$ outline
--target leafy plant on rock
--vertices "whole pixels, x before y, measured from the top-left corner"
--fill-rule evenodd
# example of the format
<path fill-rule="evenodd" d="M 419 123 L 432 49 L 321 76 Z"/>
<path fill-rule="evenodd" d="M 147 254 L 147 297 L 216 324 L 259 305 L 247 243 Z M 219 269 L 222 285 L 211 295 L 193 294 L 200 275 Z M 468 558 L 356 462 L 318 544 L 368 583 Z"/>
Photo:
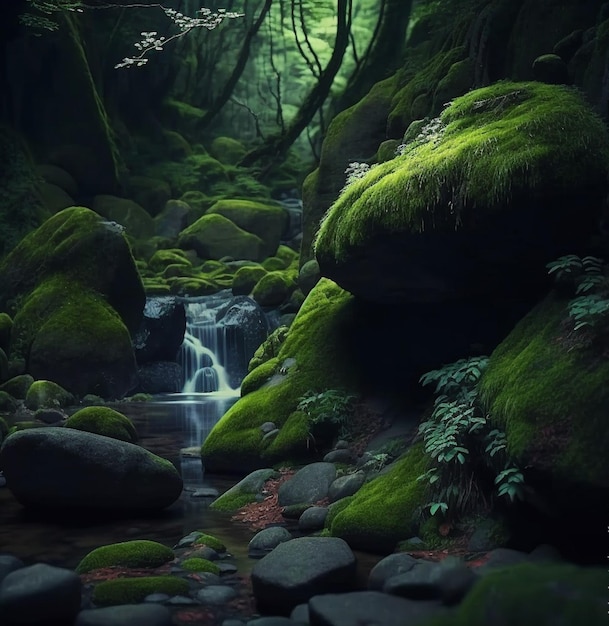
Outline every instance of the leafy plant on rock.
<path fill-rule="evenodd" d="M 585 327 L 593 331 L 600 329 L 602 322 L 607 320 L 609 316 L 609 273 L 607 264 L 603 259 L 592 256 L 586 256 L 582 258 L 576 255 L 566 255 L 546 265 L 549 274 L 554 275 L 557 285 L 569 287 L 574 290 L 574 297 L 568 302 L 568 313 L 574 324 L 573 330 L 577 331 Z"/>
<path fill-rule="evenodd" d="M 299 399 L 297 410 L 305 413 L 308 418 L 312 431 L 328 430 L 338 432 L 339 436 L 343 436 L 347 429 L 350 419 L 353 415 L 354 409 L 355 396 L 338 389 L 328 389 L 321 392 L 308 391 Z"/>
<path fill-rule="evenodd" d="M 507 444 L 505 433 L 489 427 L 488 420 L 477 401 L 477 384 L 488 363 L 488 357 L 482 356 L 458 361 L 427 373 L 419 381 L 424 385 L 435 383 L 436 398 L 430 418 L 419 425 L 419 432 L 423 437 L 426 451 L 431 461 L 431 467 L 417 479 L 428 482 L 431 501 L 426 505 L 431 515 L 441 514 L 447 517 L 454 517 L 487 506 L 488 495 L 481 477 L 503 460 L 503 465 L 496 475 L 494 482 L 497 496 L 510 498 L 510 502 L 523 497 L 524 476 L 509 460 L 506 454 Z"/>

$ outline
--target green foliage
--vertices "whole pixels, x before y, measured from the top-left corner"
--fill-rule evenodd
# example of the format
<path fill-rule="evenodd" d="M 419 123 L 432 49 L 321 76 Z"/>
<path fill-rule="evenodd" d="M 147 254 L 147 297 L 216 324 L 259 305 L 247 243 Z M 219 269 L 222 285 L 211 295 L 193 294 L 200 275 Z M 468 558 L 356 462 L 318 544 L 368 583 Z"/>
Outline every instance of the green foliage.
<path fill-rule="evenodd" d="M 568 304 L 569 317 L 573 320 L 575 331 L 585 327 L 594 330 L 598 330 L 602 322 L 607 320 L 609 311 L 609 268 L 603 259 L 592 256 L 586 256 L 582 258 L 576 255 L 566 255 L 546 265 L 549 275 L 554 274 L 558 285 L 565 285 L 575 289 L 575 297 L 570 300 Z"/>
<path fill-rule="evenodd" d="M 78 0 L 26 0 L 28 6 L 26 12 L 22 13 L 19 17 L 20 22 L 27 27 L 37 31 L 53 31 L 58 30 L 59 26 L 56 20 L 56 15 L 65 11 L 78 12 L 82 12 L 82 3 Z"/>
<path fill-rule="evenodd" d="M 218 552 L 226 552 L 226 547 L 220 540 L 213 536 L 204 533 L 198 537 L 195 541 L 195 545 L 204 545 Z"/>
<path fill-rule="evenodd" d="M 432 516 L 438 513 L 457 515 L 476 509 L 486 502 L 484 490 L 479 483 L 477 476 L 481 460 L 486 457 L 489 465 L 506 456 L 506 436 L 500 430 L 489 428 L 486 415 L 477 401 L 477 385 L 490 360 L 483 356 L 458 361 L 427 373 L 420 380 L 424 386 L 435 382 L 436 397 L 431 417 L 419 425 L 419 433 L 424 437 L 425 451 L 434 464 L 417 479 L 428 483 L 431 500 L 427 505 Z M 505 496 L 512 500 L 523 497 L 523 474 L 506 459 L 506 463 L 495 479 L 498 497 Z"/>
<path fill-rule="evenodd" d="M 328 389 L 318 393 L 311 391 L 306 392 L 299 400 L 297 406 L 297 410 L 305 413 L 308 417 L 311 426 L 330 426 L 335 427 L 342 436 L 345 432 L 348 426 L 350 420 L 354 412 L 354 406 L 355 396 L 346 393 L 345 391 L 336 389 Z"/>

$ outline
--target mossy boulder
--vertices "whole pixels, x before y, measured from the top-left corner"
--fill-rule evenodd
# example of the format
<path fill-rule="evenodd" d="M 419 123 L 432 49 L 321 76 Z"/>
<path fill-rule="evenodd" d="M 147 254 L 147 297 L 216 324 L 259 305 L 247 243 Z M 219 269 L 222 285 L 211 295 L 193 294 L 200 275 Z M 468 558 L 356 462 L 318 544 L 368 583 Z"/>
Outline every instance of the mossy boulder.
<path fill-rule="evenodd" d="M 609 156 L 609 137 L 601 120 L 590 110 L 578 93 L 570 88 L 545 84 L 501 82 L 458 98 L 445 110 L 425 138 L 409 144 L 403 155 L 378 166 L 350 185 L 330 209 L 318 233 L 315 248 L 322 273 L 356 295 L 375 301 L 429 302 L 492 294 L 511 295 L 528 291 L 537 293 L 546 285 L 545 263 L 584 243 L 594 229 L 607 187 L 606 169 Z"/>
<path fill-rule="evenodd" d="M 544 564 L 525 563 L 490 571 L 480 579 L 452 614 L 424 622 L 425 626 L 498 626 L 502 624 L 518 624 L 522 626 L 554 626 L 558 624 L 566 626 L 576 626 L 583 623 L 592 626 L 601 626 L 606 623 L 606 571 L 600 568 L 586 568 L 565 564 Z"/>
<path fill-rule="evenodd" d="M 181 232 L 178 241 L 178 247 L 187 250 L 191 249 L 195 250 L 198 256 L 204 259 L 214 259 L 218 260 L 224 257 L 231 257 L 235 259 L 241 259 L 259 261 L 263 259 L 264 242 L 259 237 L 240 228 L 227 218 L 217 213 L 203 216 L 193 224 Z"/>
<path fill-rule="evenodd" d="M 175 555 L 172 550 L 164 545 L 154 541 L 144 540 L 133 540 L 99 547 L 88 553 L 80 562 L 76 568 L 77 574 L 84 574 L 97 569 L 112 567 L 137 568 L 156 568 L 174 559 Z"/>
<path fill-rule="evenodd" d="M 65 407 L 75 402 L 74 396 L 59 385 L 51 381 L 45 380 L 37 380 L 32 383 L 27 392 L 25 400 L 25 406 L 32 410 L 36 410 L 40 408 L 52 408 Z"/>
<path fill-rule="evenodd" d="M 259 347 L 255 352 L 248 366 L 248 372 L 251 372 L 267 361 L 279 355 L 280 349 L 288 335 L 289 330 L 287 326 L 283 325 L 275 329 Z"/>
<path fill-rule="evenodd" d="M 265 421 L 273 421 L 281 431 L 291 414 L 296 410 L 300 397 L 308 391 L 354 386 L 358 373 L 351 354 L 356 338 L 349 336 L 349 325 L 353 318 L 353 297 L 330 280 L 322 279 L 307 298 L 291 326 L 271 369 L 263 362 L 265 377 L 271 380 L 238 400 L 215 425 L 202 446 L 202 457 L 206 469 L 211 472 L 243 473 L 290 459 L 309 456 L 315 452 L 307 446 L 307 434 L 299 427 L 299 440 L 295 441 L 290 437 L 290 448 L 283 448 L 274 441 L 264 440 L 260 427 Z M 257 368 L 247 378 L 257 376 Z"/>
<path fill-rule="evenodd" d="M 161 250 L 157 250 L 150 259 L 148 263 L 149 267 L 155 272 L 162 273 L 169 265 L 179 265 L 188 268 L 192 268 L 192 263 L 184 251 L 180 249 L 165 249 Z"/>
<path fill-rule="evenodd" d="M 573 322 L 568 320 L 567 301 L 554 296 L 547 298 L 528 314 L 492 353 L 488 368 L 480 383 L 481 400 L 494 425 L 505 431 L 509 453 L 518 465 L 525 468 L 525 482 L 536 490 L 561 522 L 561 528 L 569 527 L 569 536 L 576 536 L 578 527 L 585 537 L 592 536 L 593 520 L 605 514 L 596 506 L 598 502 L 606 499 L 609 493 L 609 477 L 606 470 L 606 451 L 609 445 L 609 427 L 606 420 L 606 408 L 609 402 L 609 360 L 597 358 L 606 340 L 595 339 L 589 346 L 578 337 L 578 331 L 566 331 Z"/>
<path fill-rule="evenodd" d="M 0 305 L 14 313 L 9 356 L 11 360 L 24 359 L 27 372 L 36 378 L 55 382 L 71 392 L 81 396 L 89 392 L 108 397 L 122 397 L 134 383 L 135 362 L 129 333 L 139 327 L 145 301 L 144 290 L 127 241 L 122 230 L 90 210 L 82 207 L 73 207 L 58 213 L 25 238 L 2 262 L 0 269 L 5 279 L 0 286 Z"/>
<path fill-rule="evenodd" d="M 151 216 L 144 208 L 134 201 L 129 199 L 108 195 L 98 195 L 93 200 L 92 207 L 94 211 L 107 218 L 123 226 L 128 234 L 135 238 L 145 238 L 152 237 L 155 233 L 155 225 Z"/>
<path fill-rule="evenodd" d="M 76 197 L 79 192 L 77 183 L 71 175 L 66 171 L 58 166 L 47 164 L 38 164 L 35 169 L 37 174 L 43 178 L 49 184 L 59 187 L 71 197 Z"/>
<path fill-rule="evenodd" d="M 279 306 L 289 297 L 291 289 L 295 287 L 294 283 L 286 273 L 281 271 L 271 271 L 264 275 L 256 284 L 252 292 L 252 297 L 260 306 L 267 307 Z"/>
<path fill-rule="evenodd" d="M 233 295 L 249 295 L 253 290 L 256 285 L 261 278 L 266 275 L 267 271 L 261 266 L 258 265 L 254 266 L 248 266 L 239 268 L 235 273 L 232 284 L 232 291 Z"/>
<path fill-rule="evenodd" d="M 11 378 L 1 385 L 0 386 L 0 390 L 5 392 L 17 399 L 25 400 L 28 390 L 35 380 L 30 374 L 21 374 Z"/>
<path fill-rule="evenodd" d="M 0 313 L 0 348 L 6 352 L 8 352 L 10 343 L 10 337 L 13 324 L 11 317 L 6 313 Z"/>
<path fill-rule="evenodd" d="M 4 350 L 0 347 L 0 384 L 6 381 L 9 377 L 9 363 L 8 358 Z"/>
<path fill-rule="evenodd" d="M 39 184 L 38 188 L 40 200 L 47 211 L 52 214 L 74 205 L 74 199 L 69 195 L 60 187 L 49 183 L 44 182 Z"/>
<path fill-rule="evenodd" d="M 189 204 L 181 200 L 172 200 L 166 202 L 163 208 L 155 217 L 155 231 L 158 236 L 166 237 L 171 239 L 176 238 L 179 234 L 188 224 L 189 215 L 193 212 Z"/>
<path fill-rule="evenodd" d="M 326 527 L 330 529 L 331 534 L 345 539 L 352 547 L 374 552 L 391 552 L 399 541 L 417 534 L 420 512 L 426 501 L 425 484 L 416 479 L 426 471 L 428 462 L 421 445 L 417 445 L 409 450 L 405 455 L 389 467 L 387 471 L 364 485 L 345 505 L 333 511 L 332 515 L 327 518 Z"/>
<path fill-rule="evenodd" d="M 91 406 L 78 411 L 68 418 L 64 426 L 67 428 L 72 428 L 132 443 L 136 443 L 138 439 L 137 432 L 131 420 L 121 413 L 108 407 L 100 406 Z"/>
<path fill-rule="evenodd" d="M 221 136 L 214 139 L 209 149 L 210 154 L 215 158 L 222 163 L 232 165 L 237 164 L 246 153 L 246 148 L 242 143 L 235 139 L 228 137 Z"/>
<path fill-rule="evenodd" d="M 205 533 L 201 533 L 195 541 L 195 545 L 199 546 L 203 545 L 213 549 L 214 550 L 219 553 L 226 551 L 226 547 L 220 540 L 213 536 Z"/>
<path fill-rule="evenodd" d="M 127 604 L 137 604 L 142 602 L 146 596 L 156 593 L 163 593 L 171 596 L 178 595 L 187 595 L 189 591 L 189 584 L 187 580 L 173 576 L 151 576 L 153 577 L 119 578 L 102 582 L 96 585 L 93 594 L 93 602 L 99 606 L 111 606 Z"/>
<path fill-rule="evenodd" d="M 257 496 L 261 493 L 264 483 L 271 478 L 275 478 L 279 475 L 275 470 L 268 468 L 261 468 L 252 472 L 238 483 L 229 489 L 210 504 L 210 508 L 220 511 L 225 511 L 229 512 L 234 511 L 246 505 L 256 501 Z M 215 546 L 209 545 L 213 548 Z"/>
<path fill-rule="evenodd" d="M 264 242 L 261 253 L 265 258 L 274 255 L 278 248 L 281 237 L 288 225 L 289 217 L 285 209 L 278 204 L 264 203 L 247 200 L 231 199 L 224 199 L 217 202 L 207 211 L 206 215 L 218 214 L 227 218 L 240 228 L 259 237 Z"/>
<path fill-rule="evenodd" d="M 132 206 L 125 208 L 134 210 L 133 215 L 127 209 L 126 214 L 127 218 L 130 222 L 140 215 L 142 221 L 141 225 L 148 229 L 149 227 L 149 221 L 138 209 L 143 208 L 148 216 L 156 216 L 163 210 L 167 202 L 171 197 L 171 189 L 168 183 L 163 180 L 142 176 L 131 176 L 129 179 L 129 186 L 136 204 L 137 210 Z M 94 202 L 100 202 L 99 195 Z M 125 225 L 128 231 L 130 230 L 125 222 Z"/>

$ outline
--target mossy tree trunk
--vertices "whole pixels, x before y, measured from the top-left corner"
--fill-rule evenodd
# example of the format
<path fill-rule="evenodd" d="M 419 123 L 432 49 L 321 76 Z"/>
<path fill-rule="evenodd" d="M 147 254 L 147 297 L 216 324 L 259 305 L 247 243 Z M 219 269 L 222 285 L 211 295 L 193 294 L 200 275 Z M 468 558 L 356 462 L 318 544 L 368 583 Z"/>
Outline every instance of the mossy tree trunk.
<path fill-rule="evenodd" d="M 282 134 L 269 136 L 261 146 L 246 154 L 239 164 L 246 167 L 251 167 L 264 160 L 261 178 L 270 171 L 275 163 L 281 160 L 295 141 L 310 123 L 326 100 L 336 76 L 341 67 L 345 52 L 349 44 L 351 26 L 352 0 L 337 0 L 337 18 L 336 35 L 332 54 L 327 64 L 321 73 L 316 83 L 303 102 L 297 114 Z"/>
<path fill-rule="evenodd" d="M 336 111 L 341 111 L 359 101 L 376 82 L 391 75 L 401 65 L 402 55 L 406 41 L 406 32 L 410 19 L 413 0 L 381 0 L 381 5 L 379 9 L 379 17 L 373 35 L 363 56 L 359 61 L 356 69 L 350 78 L 344 93 L 337 103 Z"/>

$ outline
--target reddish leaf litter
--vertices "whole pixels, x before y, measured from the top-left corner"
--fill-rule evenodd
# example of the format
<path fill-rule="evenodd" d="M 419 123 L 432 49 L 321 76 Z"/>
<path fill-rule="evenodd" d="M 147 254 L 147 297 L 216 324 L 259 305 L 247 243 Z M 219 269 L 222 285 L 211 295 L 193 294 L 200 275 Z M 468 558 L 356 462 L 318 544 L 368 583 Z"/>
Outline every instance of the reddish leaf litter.
<path fill-rule="evenodd" d="M 230 520 L 246 523 L 253 530 L 257 531 L 265 528 L 270 525 L 284 522 L 285 520 L 282 515 L 283 509 L 278 503 L 278 491 L 280 486 L 288 480 L 297 472 L 292 469 L 283 467 L 278 470 L 281 475 L 277 478 L 272 478 L 266 481 L 262 493 L 265 497 L 263 501 L 251 503 L 241 508 Z"/>

